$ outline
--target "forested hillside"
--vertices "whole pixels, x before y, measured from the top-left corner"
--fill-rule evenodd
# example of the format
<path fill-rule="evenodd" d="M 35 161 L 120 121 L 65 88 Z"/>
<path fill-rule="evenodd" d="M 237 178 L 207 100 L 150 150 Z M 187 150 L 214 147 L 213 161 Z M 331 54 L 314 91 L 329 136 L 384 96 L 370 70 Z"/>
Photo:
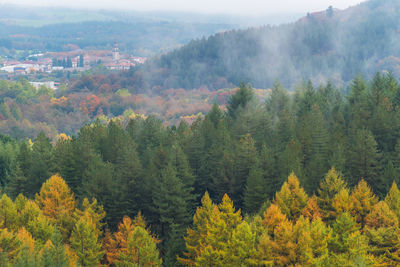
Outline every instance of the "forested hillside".
<path fill-rule="evenodd" d="M 400 24 L 400 2 L 396 0 L 372 0 L 342 11 L 331 8 L 321 12 L 309 14 L 295 23 L 278 26 L 265 26 L 243 30 L 235 30 L 219 33 L 206 38 L 195 40 L 181 48 L 156 58 L 140 69 L 130 78 L 147 88 L 183 88 L 192 89 L 205 85 L 212 89 L 217 89 L 238 84 L 243 81 L 252 83 L 256 88 L 268 88 L 272 86 L 275 80 L 279 78 L 283 85 L 291 89 L 304 78 L 310 79 L 315 83 L 324 83 L 329 79 L 336 85 L 340 86 L 350 81 L 356 74 L 362 74 L 370 78 L 374 75 L 376 71 L 392 70 L 396 76 L 400 75 L 399 61 L 400 44 L 399 34 Z"/>
<path fill-rule="evenodd" d="M 158 252 L 165 266 L 175 266 L 180 263 L 192 266 L 223 266 L 235 264 L 262 266 L 319 265 L 347 266 L 379 264 L 393 266 L 399 264 L 399 192 L 396 186 L 400 172 L 400 85 L 391 74 L 378 74 L 368 83 L 360 75 L 353 79 L 347 96 L 330 84 L 314 88 L 311 82 L 305 83 L 290 95 L 278 82 L 274 85 L 269 100 L 260 105 L 252 88 L 243 84 L 230 98 L 225 112 L 215 104 L 209 113 L 189 125 L 183 121 L 179 126 L 166 127 L 154 116 L 133 119 L 126 123 L 117 119 L 106 122 L 99 121 L 85 126 L 74 136 L 61 135 L 54 144 L 42 132 L 32 141 L 17 140 L 2 135 L 0 150 L 0 180 L 2 191 L 14 201 L 3 195 L 0 207 L 0 245 L 4 262 L 43 261 L 48 238 L 62 250 L 84 267 L 96 263 L 137 263 L 137 246 L 145 249 L 152 262 L 144 266 L 158 266 Z M 39 233 L 50 233 L 49 226 L 59 231 L 58 237 Z M 124 216 L 144 218 L 148 226 L 140 218 L 134 223 Z M 17 218 L 27 218 L 17 223 L 9 223 Z M 22 248 L 22 244 L 28 244 L 32 250 Z M 29 214 L 40 214 L 32 219 Z M 78 247 L 80 241 L 86 248 Z"/>

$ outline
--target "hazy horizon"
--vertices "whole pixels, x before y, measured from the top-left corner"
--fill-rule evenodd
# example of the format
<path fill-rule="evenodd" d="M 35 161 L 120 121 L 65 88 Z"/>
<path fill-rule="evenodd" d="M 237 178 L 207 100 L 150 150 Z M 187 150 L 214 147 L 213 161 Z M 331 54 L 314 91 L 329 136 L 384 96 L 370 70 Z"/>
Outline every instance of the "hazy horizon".
<path fill-rule="evenodd" d="M 0 4 L 7 4 L 33 6 L 63 7 L 101 9 L 101 8 L 120 9 L 128 9 L 134 11 L 156 11 L 179 12 L 204 13 L 209 14 L 226 14 L 249 15 L 259 16 L 263 15 L 313 12 L 323 10 L 330 6 L 335 8 L 344 9 L 358 4 L 365 1 L 359 0 L 309 0 L 305 1 L 291 0 L 283 0 L 278 2 L 271 0 L 260 1 L 260 0 L 235 1 L 221 0 L 217 1 L 207 0 L 200 1 L 188 0 L 170 0 L 166 1 L 156 0 L 116 0 L 112 1 L 106 0 L 60 0 L 55 3 L 53 0 L 20 0 L 0 0 Z"/>

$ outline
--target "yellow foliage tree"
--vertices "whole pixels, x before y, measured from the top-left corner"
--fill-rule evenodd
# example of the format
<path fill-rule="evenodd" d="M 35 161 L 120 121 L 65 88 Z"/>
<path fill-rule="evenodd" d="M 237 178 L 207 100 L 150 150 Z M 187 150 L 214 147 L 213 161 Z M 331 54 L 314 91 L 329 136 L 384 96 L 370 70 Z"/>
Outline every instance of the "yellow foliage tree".
<path fill-rule="evenodd" d="M 97 200 L 93 197 L 91 202 L 86 198 L 83 199 L 82 205 L 83 209 L 82 210 L 76 209 L 74 215 L 77 221 L 80 217 L 85 216 L 89 216 L 95 224 L 97 233 L 99 236 L 102 235 L 102 230 L 105 224 L 103 221 L 106 215 L 106 213 L 103 208 L 103 206 L 98 204 Z"/>
<path fill-rule="evenodd" d="M 42 186 L 39 194 L 36 194 L 35 199 L 36 202 L 41 209 L 44 215 L 48 217 L 52 221 L 57 224 L 64 237 L 65 238 L 69 237 L 70 233 L 72 230 L 74 222 L 73 216 L 75 209 L 76 203 L 73 194 L 68 186 L 62 178 L 62 177 L 57 174 L 49 178 Z"/>
<path fill-rule="evenodd" d="M 283 224 L 286 224 L 288 220 L 285 214 L 283 214 L 278 206 L 274 204 L 271 204 L 271 205 L 264 214 L 264 218 L 263 223 L 266 228 L 267 228 L 268 234 L 272 236 L 273 235 L 276 228 Z"/>
<path fill-rule="evenodd" d="M 10 260 L 14 259 L 18 254 L 21 248 L 22 241 L 14 234 L 11 232 L 7 230 L 9 229 L 3 228 L 5 229 L 0 229 L 0 253 L 5 253 Z"/>
<path fill-rule="evenodd" d="M 340 215 L 346 212 L 350 212 L 351 211 L 353 206 L 353 202 L 351 200 L 350 194 L 348 189 L 346 188 L 342 188 L 339 192 L 339 193 L 334 196 L 332 202 L 332 206 L 334 210 L 331 215 L 333 218 L 337 218 Z"/>
<path fill-rule="evenodd" d="M 346 184 L 342 178 L 333 167 L 328 171 L 328 172 L 324 179 L 321 182 L 318 191 L 317 203 L 320 208 L 321 214 L 323 217 L 324 221 L 330 221 L 335 219 L 335 209 L 333 206 L 333 200 L 336 195 L 340 192 L 347 187 Z"/>
<path fill-rule="evenodd" d="M 352 208 L 352 212 L 353 216 L 355 216 L 357 221 L 361 226 L 363 228 L 365 224 L 365 219 L 372 209 L 373 206 L 378 202 L 378 198 L 374 194 L 364 179 L 362 179 L 353 190 L 351 196 Z"/>
<path fill-rule="evenodd" d="M 310 198 L 309 199 L 307 203 L 307 204 L 303 210 L 302 213 L 303 216 L 311 220 L 316 220 L 314 219 L 322 218 L 321 211 L 318 205 L 317 200 L 315 196 L 314 196 Z"/>
<path fill-rule="evenodd" d="M 0 228 L 6 228 L 10 230 L 15 231 L 18 229 L 17 218 L 17 210 L 16 206 L 12 200 L 5 194 L 3 194 L 0 200 Z"/>
<path fill-rule="evenodd" d="M 109 264 L 122 264 L 122 258 L 128 254 L 129 238 L 132 233 L 136 227 L 141 227 L 146 230 L 146 224 L 140 212 L 135 218 L 133 222 L 128 216 L 125 216 L 118 226 L 118 231 L 112 234 L 107 232 L 103 242 L 103 246 L 106 252 L 106 257 Z M 156 238 L 152 237 L 155 244 L 160 242 Z"/>
<path fill-rule="evenodd" d="M 399 223 L 396 215 L 383 200 L 375 205 L 373 207 L 370 213 L 366 216 L 365 221 L 366 224 L 365 229 L 365 233 L 369 240 L 370 250 L 375 257 L 377 262 L 385 266 L 400 266 L 400 234 Z"/>
<path fill-rule="evenodd" d="M 286 215 L 288 219 L 292 220 L 296 220 L 300 216 L 302 211 L 307 204 L 308 197 L 303 188 L 300 185 L 297 177 L 292 172 L 288 178 L 288 181 L 284 183 L 280 191 L 276 193 L 274 204 L 278 205 L 281 211 Z"/>
<path fill-rule="evenodd" d="M 392 186 L 387 195 L 385 198 L 385 202 L 387 203 L 389 207 L 396 215 L 399 221 L 400 221 L 400 192 L 397 186 L 396 182 L 393 182 Z"/>
<path fill-rule="evenodd" d="M 207 191 L 201 200 L 202 206 L 197 208 L 196 212 L 193 219 L 193 228 L 187 228 L 187 234 L 185 238 L 186 244 L 186 251 L 183 253 L 184 257 L 182 258 L 178 257 L 178 261 L 182 264 L 186 266 L 195 266 L 195 260 L 200 254 L 203 247 L 204 243 L 201 242 L 206 239 L 208 230 L 207 227 L 211 218 L 211 216 L 216 206 L 212 201 Z"/>

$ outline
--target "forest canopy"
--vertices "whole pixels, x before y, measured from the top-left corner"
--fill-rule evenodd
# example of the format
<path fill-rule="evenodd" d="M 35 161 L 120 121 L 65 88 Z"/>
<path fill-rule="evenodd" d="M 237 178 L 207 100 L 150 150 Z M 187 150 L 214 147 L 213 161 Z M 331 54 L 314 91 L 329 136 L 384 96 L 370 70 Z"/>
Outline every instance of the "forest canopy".
<path fill-rule="evenodd" d="M 252 87 L 243 83 L 228 101 L 226 111 L 222 110 L 215 103 L 207 114 L 189 125 L 183 121 L 177 126 L 166 126 L 154 116 L 132 118 L 128 121 L 113 119 L 109 121 L 98 120 L 82 127 L 76 135 L 60 134 L 57 140 L 52 141 L 42 132 L 33 140 L 14 139 L 4 135 L 0 138 L 0 182 L 2 189 L 2 234 L 6 240 L 19 240 L 18 234 L 28 236 L 36 258 L 18 244 L 1 257 L 14 265 L 19 261 L 43 261 L 42 252 L 47 241 L 57 242 L 83 266 L 122 260 L 132 263 L 137 246 L 145 248 L 154 265 L 175 266 L 179 264 L 224 266 L 238 261 L 245 265 L 276 266 L 340 263 L 339 265 L 370 264 L 398 265 L 398 189 L 400 165 L 400 86 L 393 75 L 377 73 L 372 80 L 366 81 L 360 75 L 354 78 L 346 95 L 331 84 L 314 88 L 312 82 L 305 82 L 291 94 L 276 82 L 267 101 L 260 104 Z M 129 249 L 116 252 L 112 249 L 120 233 L 137 216 L 143 220 L 128 245 Z M 26 211 L 27 221 L 16 223 L 11 222 L 23 217 L 25 204 L 41 216 L 34 216 L 35 220 L 41 218 L 40 226 L 59 231 L 59 237 L 37 234 L 44 229 L 31 226 L 28 216 L 34 211 Z M 77 241 L 89 246 L 84 255 L 77 247 Z M 0 238 L 0 249 L 10 244 Z M 86 234 L 85 241 L 80 240 L 79 230 Z"/>

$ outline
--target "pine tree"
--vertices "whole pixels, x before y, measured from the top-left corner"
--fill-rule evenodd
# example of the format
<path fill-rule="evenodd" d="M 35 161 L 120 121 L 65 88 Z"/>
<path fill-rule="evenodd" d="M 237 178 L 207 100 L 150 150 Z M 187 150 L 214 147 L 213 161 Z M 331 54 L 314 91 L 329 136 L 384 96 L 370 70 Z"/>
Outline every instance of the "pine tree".
<path fill-rule="evenodd" d="M 265 188 L 265 183 L 263 175 L 262 170 L 256 166 L 250 170 L 249 176 L 247 180 L 247 183 L 244 196 L 244 205 L 246 213 L 254 214 L 258 212 L 261 206 L 267 199 L 267 194 Z"/>
<path fill-rule="evenodd" d="M 392 161 L 389 161 L 383 171 L 382 176 L 382 183 L 383 183 L 381 187 L 379 187 L 383 189 L 380 192 L 379 196 L 383 198 L 390 189 L 390 184 L 397 178 L 398 178 L 396 169 L 395 168 Z"/>
<path fill-rule="evenodd" d="M 320 208 L 317 203 L 317 199 L 315 195 L 308 199 L 307 204 L 303 210 L 302 209 L 302 214 L 304 217 L 309 219 L 310 221 L 313 220 L 321 219 L 322 217 L 321 213 Z"/>
<path fill-rule="evenodd" d="M 22 241 L 14 234 L 5 228 L 1 229 L 0 230 L 0 247 L 1 253 L 11 261 L 18 256 L 18 254 L 21 248 Z"/>
<path fill-rule="evenodd" d="M 371 252 L 378 260 L 382 265 L 391 266 L 395 266 L 400 264 L 400 251 L 399 247 L 400 243 L 400 231 L 398 227 L 399 223 L 396 214 L 390 210 L 389 206 L 383 200 L 375 205 L 373 207 L 370 213 L 366 218 L 366 227 L 365 232 L 367 237 L 368 237 L 371 248 Z"/>
<path fill-rule="evenodd" d="M 82 182 L 82 190 L 85 196 L 89 198 L 94 198 L 101 204 L 108 215 L 106 219 L 108 224 L 114 226 L 121 219 L 118 217 L 120 213 L 119 208 L 113 200 L 115 196 L 116 199 L 119 192 L 116 192 L 115 180 L 113 180 L 113 165 L 110 163 L 104 163 L 99 155 L 95 155 L 95 156 L 90 162 L 88 168 L 84 173 L 84 179 Z"/>
<path fill-rule="evenodd" d="M 302 173 L 302 155 L 301 148 L 299 144 L 296 140 L 292 139 L 287 143 L 285 150 L 284 151 L 284 152 L 280 154 L 278 161 L 278 165 L 280 172 L 279 176 L 280 175 L 281 177 L 285 177 L 289 176 L 292 172 L 296 173 L 297 175 L 301 175 Z"/>
<path fill-rule="evenodd" d="M 127 253 L 125 254 L 121 254 L 121 266 L 155 266 L 153 267 L 161 266 L 162 261 L 159 257 L 159 253 L 157 250 L 156 243 L 153 237 L 143 228 L 140 226 L 136 226 L 129 236 L 127 242 L 128 240 Z"/>
<path fill-rule="evenodd" d="M 185 198 L 187 202 L 188 209 L 192 215 L 194 213 L 195 209 L 196 202 L 197 196 L 193 194 L 194 189 L 193 187 L 195 179 L 190 168 L 189 163 L 186 156 L 183 152 L 179 144 L 175 143 L 172 147 L 171 152 L 169 157 L 173 166 L 176 170 L 176 175 L 178 179 L 179 179 L 183 186 L 184 193 L 186 194 Z"/>
<path fill-rule="evenodd" d="M 233 119 L 235 119 L 237 115 L 238 110 L 240 110 L 240 108 L 245 108 L 247 104 L 251 101 L 254 95 L 251 86 L 247 86 L 243 83 L 241 83 L 239 87 L 239 89 L 236 94 L 235 94 L 229 99 L 227 108 L 228 112 L 228 115 Z"/>
<path fill-rule="evenodd" d="M 325 179 L 321 181 L 320 186 L 318 190 L 318 194 L 317 201 L 318 205 L 321 209 L 321 212 L 325 221 L 329 221 L 334 219 L 333 214 L 335 210 L 333 206 L 333 199 L 342 189 L 346 188 L 346 184 L 344 181 L 334 168 L 331 168 L 325 177 Z"/>
<path fill-rule="evenodd" d="M 53 266 L 66 267 L 70 266 L 69 262 L 67 257 L 65 248 L 61 233 L 57 230 L 52 234 L 52 235 L 50 240 L 47 241 L 43 248 L 42 255 L 42 263 L 43 267 L 51 267 Z"/>
<path fill-rule="evenodd" d="M 372 208 L 378 201 L 377 197 L 374 194 L 371 189 L 368 185 L 365 180 L 362 179 L 358 184 L 353 190 L 351 195 L 352 207 L 352 214 L 356 217 L 357 221 L 361 225 L 362 229 L 365 225 L 365 219 L 372 209 Z"/>
<path fill-rule="evenodd" d="M 118 164 L 115 165 L 115 170 L 114 174 L 115 178 L 115 195 L 113 196 L 115 204 L 113 204 L 119 207 L 116 210 L 117 214 L 115 215 L 117 218 L 121 218 L 125 215 L 131 216 L 144 208 L 140 204 L 144 193 L 143 168 L 136 150 L 136 146 L 128 142 L 124 147 L 118 157 Z"/>
<path fill-rule="evenodd" d="M 189 222 L 190 216 L 187 203 L 188 203 L 187 194 L 184 190 L 183 185 L 176 175 L 176 171 L 172 164 L 169 164 L 165 169 L 161 171 L 161 176 L 154 186 L 153 195 L 153 201 L 156 213 L 158 214 L 159 218 L 160 235 L 165 238 L 165 242 L 163 246 L 166 255 L 170 255 L 174 258 L 164 258 L 164 261 L 170 263 L 175 263 L 176 259 L 176 255 L 182 251 L 184 247 L 183 233 Z M 171 247 L 165 245 L 172 242 L 176 243 L 181 245 L 175 247 L 177 251 L 170 251 Z M 173 228 L 180 230 L 180 234 L 172 234 Z M 171 236 L 176 237 L 176 240 L 168 240 Z"/>
<path fill-rule="evenodd" d="M 57 225 L 65 238 L 67 238 L 72 230 L 74 222 L 72 217 L 75 210 L 76 203 L 74 197 L 65 181 L 60 176 L 56 174 L 49 178 L 42 186 L 39 194 L 36 194 L 35 200 L 36 202 L 43 212 L 43 214 L 49 218 L 53 222 Z"/>
<path fill-rule="evenodd" d="M 195 259 L 199 256 L 203 246 L 207 235 L 208 227 L 213 211 L 217 208 L 210 198 L 210 197 L 207 191 L 203 197 L 201 201 L 202 205 L 198 207 L 195 214 L 193 218 L 193 228 L 187 228 L 187 234 L 185 238 L 186 244 L 186 252 L 183 253 L 184 257 L 178 257 L 178 261 L 182 264 L 189 266 L 195 266 Z"/>
<path fill-rule="evenodd" d="M 266 146 L 267 145 L 262 145 L 260 153 L 260 166 L 262 170 L 264 178 L 265 183 L 265 187 L 264 189 L 268 198 L 268 199 L 272 199 L 276 191 L 278 191 L 281 186 L 283 181 L 279 178 L 278 173 L 276 169 L 276 163 L 274 155 L 272 149 Z"/>
<path fill-rule="evenodd" d="M 234 190 L 233 195 L 231 195 L 232 199 L 234 200 L 238 207 L 243 207 L 243 197 L 244 189 L 246 185 L 246 181 L 247 181 L 249 177 L 250 171 L 253 168 L 258 164 L 257 159 L 258 159 L 258 155 L 257 151 L 255 147 L 254 141 L 248 133 L 244 138 L 241 139 L 237 148 L 234 163 L 234 172 L 235 178 L 233 186 L 234 186 Z"/>
<path fill-rule="evenodd" d="M 26 195 L 28 191 L 27 185 L 28 183 L 28 179 L 24 174 L 24 173 L 17 162 L 15 169 L 12 173 L 8 178 L 8 182 L 6 186 L 5 190 L 10 197 L 15 198 L 20 194 L 22 194 Z"/>
<path fill-rule="evenodd" d="M 380 186 L 382 182 L 379 175 L 379 167 L 380 155 L 377 150 L 377 145 L 375 140 L 371 132 L 367 130 L 363 129 L 364 130 L 358 130 L 356 134 L 352 140 L 352 142 L 348 156 L 348 168 L 349 176 L 354 178 L 355 180 L 350 182 L 354 184 L 358 183 L 361 179 L 365 179 L 376 191 L 381 191 Z"/>
<path fill-rule="evenodd" d="M 288 178 L 288 181 L 284 183 L 280 191 L 276 193 L 274 203 L 279 206 L 282 212 L 291 220 L 296 220 L 300 215 L 302 211 L 306 205 L 308 200 L 308 197 L 303 188 L 300 185 L 298 179 L 293 172 Z"/>
<path fill-rule="evenodd" d="M 253 233 L 248 223 L 244 221 L 233 230 L 232 237 L 228 241 L 226 252 L 223 263 L 226 266 L 248 266 L 256 262 L 256 249 L 255 247 L 256 243 L 256 239 L 255 233 Z"/>
<path fill-rule="evenodd" d="M 32 147 L 32 162 L 28 183 L 28 196 L 32 196 L 39 191 L 42 185 L 51 175 L 54 170 L 54 165 L 53 148 L 48 137 L 47 138 L 42 131 L 36 138 Z"/>
<path fill-rule="evenodd" d="M 93 223 L 95 224 L 96 228 L 96 233 L 99 237 L 100 236 L 102 235 L 104 226 L 105 226 L 104 219 L 106 217 L 106 213 L 103 208 L 103 206 L 99 204 L 95 198 L 94 199 L 93 197 L 91 202 L 86 198 L 84 198 L 81 205 L 83 210 L 77 209 L 76 208 L 74 214 L 75 220 L 79 220 L 81 216 L 82 217 L 87 216 L 85 217 L 90 217 Z"/>
<path fill-rule="evenodd" d="M 337 216 L 342 214 L 346 212 L 350 213 L 353 209 L 353 203 L 348 189 L 346 188 L 342 188 L 333 198 L 332 202 L 332 206 L 334 210 L 331 214 L 332 215 L 332 219 L 337 217 Z"/>
<path fill-rule="evenodd" d="M 361 234 L 360 229 L 353 217 L 349 213 L 345 212 L 337 217 L 336 221 L 333 223 L 332 232 L 332 237 L 329 243 L 329 249 L 331 253 L 330 264 L 334 265 L 338 264 L 346 266 L 354 266 L 356 262 L 361 260 L 364 264 L 370 264 L 370 258 L 368 254 L 369 248 L 368 244 L 368 240 L 365 236 Z"/>
<path fill-rule="evenodd" d="M 16 205 L 13 202 L 7 195 L 3 194 L 0 200 L 0 228 L 5 229 L 13 230 L 17 230 L 18 225 L 17 222 L 18 218 L 17 209 Z"/>
<path fill-rule="evenodd" d="M 385 201 L 388 205 L 391 211 L 393 211 L 396 215 L 399 221 L 400 221 L 400 192 L 397 186 L 396 182 L 393 182 L 392 186 L 385 198 Z"/>
<path fill-rule="evenodd" d="M 101 244 L 98 239 L 96 232 L 96 227 L 90 218 L 81 217 L 76 223 L 72 232 L 70 240 L 71 248 L 74 250 L 78 257 L 78 263 L 82 266 L 93 266 L 98 265 L 104 253 L 101 249 Z"/>

